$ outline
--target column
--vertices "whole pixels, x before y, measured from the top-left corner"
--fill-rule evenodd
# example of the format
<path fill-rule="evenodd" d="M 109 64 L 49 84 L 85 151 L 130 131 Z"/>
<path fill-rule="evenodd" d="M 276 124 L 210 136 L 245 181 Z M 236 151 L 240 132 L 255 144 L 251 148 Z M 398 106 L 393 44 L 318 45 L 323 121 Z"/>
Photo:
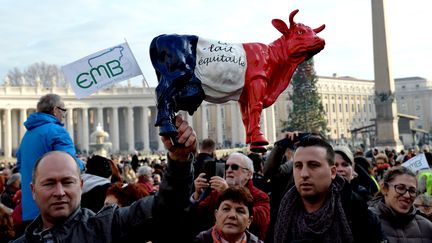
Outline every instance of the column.
<path fill-rule="evenodd" d="M 208 132 L 207 109 L 207 103 L 203 102 L 201 105 L 201 118 L 202 132 L 202 136 L 201 140 L 208 138 Z"/>
<path fill-rule="evenodd" d="M 149 122 L 148 117 L 149 109 L 147 106 L 143 106 L 142 109 L 142 129 L 143 135 L 144 151 L 150 151 L 149 140 L 150 142 L 149 135 Z"/>
<path fill-rule="evenodd" d="M 403 146 L 399 138 L 398 120 L 397 113 L 397 108 L 395 96 L 395 86 L 392 71 L 392 67 L 391 63 L 389 45 L 387 37 L 386 19 L 385 10 L 386 12 L 385 0 L 372 0 L 372 16 L 373 38 L 374 67 L 375 81 L 375 87 L 376 129 L 377 146 L 383 148 L 387 146 L 400 150 Z"/>
<path fill-rule="evenodd" d="M 7 108 L 4 110 L 5 114 L 5 134 L 4 153 L 4 157 L 8 158 L 12 157 L 12 134 L 11 115 L 11 109 Z"/>
<path fill-rule="evenodd" d="M 242 144 L 246 144 L 246 133 L 245 126 L 244 128 L 243 122 L 240 122 L 238 123 L 243 125 L 239 125 L 240 129 L 238 130 L 239 134 L 239 140 Z M 242 121 L 242 117 L 240 110 L 241 109 L 237 109 L 237 116 L 236 114 L 238 121 Z"/>
<path fill-rule="evenodd" d="M 19 131 L 20 131 L 19 134 L 19 141 L 21 141 L 26 131 L 26 129 L 24 125 L 25 120 L 26 122 L 27 116 L 26 109 L 24 108 L 22 109 L 20 109 L 20 114 Z"/>
<path fill-rule="evenodd" d="M 133 152 L 135 150 L 134 133 L 134 127 L 133 112 L 133 108 L 134 107 L 131 106 L 127 107 L 127 115 L 128 113 L 127 121 L 127 129 L 128 139 L 127 137 L 128 145 L 128 150 L 129 152 Z"/>
<path fill-rule="evenodd" d="M 238 114 L 238 111 L 237 102 L 230 102 L 231 114 L 231 142 L 232 142 L 231 146 L 234 147 L 235 147 L 236 144 L 240 142 L 238 136 L 238 131 L 239 129 L 243 129 L 243 126 L 241 122 L 239 122 L 237 112 Z"/>
<path fill-rule="evenodd" d="M 265 109 L 265 111 L 267 118 L 267 138 L 270 144 L 274 143 L 275 142 L 277 137 L 276 130 L 275 113 L 274 109 L 274 105 L 271 106 Z"/>
<path fill-rule="evenodd" d="M 81 109 L 77 109 L 76 113 L 77 117 L 76 123 L 77 127 L 77 131 L 75 144 L 79 144 L 79 147 L 82 153 L 83 149 L 83 140 L 84 142 L 83 135 L 83 117 L 83 110 Z M 80 111 L 82 112 L 79 112 Z"/>
<path fill-rule="evenodd" d="M 156 136 L 158 144 L 158 149 L 156 150 L 161 151 L 165 150 L 164 146 L 159 135 L 160 131 L 159 126 L 156 130 L 157 132 Z"/>
<path fill-rule="evenodd" d="M 3 130 L 4 118 L 4 113 L 1 109 L 0 111 L 0 148 L 3 148 L 4 150 L 3 135 L 2 137 L 3 132 L 4 128 Z"/>
<path fill-rule="evenodd" d="M 267 118 L 265 109 L 263 109 L 263 111 L 261 113 L 261 117 L 260 122 L 261 132 L 263 132 L 263 133 L 266 138 L 268 137 L 267 124 Z"/>
<path fill-rule="evenodd" d="M 217 143 L 223 144 L 223 132 L 222 125 L 224 121 L 222 118 L 222 114 L 221 110 L 222 108 L 220 104 L 216 104 L 216 127 Z"/>
<path fill-rule="evenodd" d="M 82 133 L 83 135 L 82 150 L 85 150 L 88 155 L 89 149 L 89 134 L 88 117 L 88 108 L 83 108 L 82 111 L 82 115 L 83 131 Z"/>
<path fill-rule="evenodd" d="M 95 125 L 99 125 L 99 123 L 104 131 L 103 113 L 103 107 L 99 107 L 97 108 L 98 120 L 98 124 Z"/>
<path fill-rule="evenodd" d="M 13 150 L 18 147 L 20 142 L 19 138 L 20 132 L 20 113 L 19 109 L 12 109 L 11 112 L 11 128 L 12 128 L 11 132 L 12 150 Z"/>
<path fill-rule="evenodd" d="M 113 107 L 112 110 L 112 124 L 110 129 L 111 133 L 111 137 L 112 147 L 114 152 L 118 152 L 119 150 L 119 126 L 118 111 L 118 107 Z"/>
<path fill-rule="evenodd" d="M 66 125 L 68 132 L 69 133 L 72 140 L 73 141 L 74 141 L 74 137 L 73 124 L 73 110 L 72 108 L 68 108 L 67 110 L 66 121 Z"/>

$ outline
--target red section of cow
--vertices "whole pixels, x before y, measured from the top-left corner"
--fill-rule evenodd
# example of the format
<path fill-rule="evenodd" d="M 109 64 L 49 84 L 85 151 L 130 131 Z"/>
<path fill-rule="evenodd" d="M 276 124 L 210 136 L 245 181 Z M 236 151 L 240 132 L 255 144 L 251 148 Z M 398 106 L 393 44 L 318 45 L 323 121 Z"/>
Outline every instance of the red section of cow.
<path fill-rule="evenodd" d="M 251 144 L 251 149 L 257 151 L 261 151 L 265 150 L 263 146 L 268 144 L 268 142 L 260 130 L 260 116 L 263 109 L 272 105 L 283 91 L 287 88 L 294 72 L 299 64 L 310 58 L 319 52 L 324 48 L 325 43 L 323 39 L 319 38 L 316 34 L 324 29 L 324 25 L 314 30 L 300 23 L 295 23 L 293 19 L 298 11 L 297 9 L 290 14 L 290 28 L 281 20 L 275 18 L 272 22 L 275 28 L 283 34 L 280 38 L 268 45 L 260 43 L 249 43 L 243 44 L 247 58 L 247 67 L 245 81 L 245 85 L 239 101 L 243 121 L 246 131 L 246 143 Z"/>

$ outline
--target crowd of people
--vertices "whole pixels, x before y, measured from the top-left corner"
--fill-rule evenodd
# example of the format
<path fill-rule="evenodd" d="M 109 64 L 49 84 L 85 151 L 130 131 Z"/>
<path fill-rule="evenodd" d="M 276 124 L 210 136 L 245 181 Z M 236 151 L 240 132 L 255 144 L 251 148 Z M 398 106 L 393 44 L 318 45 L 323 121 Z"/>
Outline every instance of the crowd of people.
<path fill-rule="evenodd" d="M 30 115 L 25 124 L 27 129 L 17 153 L 17 165 L 2 166 L 0 177 L 0 242 L 154 242 L 239 242 L 243 243 L 268 242 L 432 242 L 432 170 L 423 170 L 414 172 L 401 164 L 423 152 L 430 165 L 432 157 L 428 146 L 399 151 L 389 149 L 364 151 L 344 146 L 334 146 L 318 134 L 290 132 L 281 134 L 281 138 L 264 154 L 235 152 L 219 158 L 215 155 L 216 145 L 213 139 L 206 139 L 198 143 L 194 130 L 180 115 L 175 117 L 178 130 L 177 143 L 173 144 L 169 137 L 160 137 L 166 149 L 166 159 L 151 160 L 141 157 L 138 153 L 126 156 L 113 155 L 108 158 L 98 155 L 78 158 L 72 141 L 62 123 L 65 116 L 64 102 L 55 94 L 42 96 L 37 105 L 37 112 Z"/>

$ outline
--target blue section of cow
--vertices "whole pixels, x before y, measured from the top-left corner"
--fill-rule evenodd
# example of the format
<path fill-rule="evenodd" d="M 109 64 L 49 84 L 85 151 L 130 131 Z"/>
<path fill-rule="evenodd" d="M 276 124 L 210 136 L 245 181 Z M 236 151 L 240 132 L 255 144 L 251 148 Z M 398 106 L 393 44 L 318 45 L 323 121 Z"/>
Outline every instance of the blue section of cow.
<path fill-rule="evenodd" d="M 152 63 L 158 75 L 170 76 L 170 78 L 181 78 L 185 82 L 186 82 L 185 78 L 190 78 L 194 72 L 196 61 L 196 48 L 198 40 L 198 36 L 192 35 L 161 35 L 155 38 L 154 38 L 150 46 L 150 55 Z"/>
<path fill-rule="evenodd" d="M 120 62 L 123 56 L 124 47 L 122 46 L 118 46 L 111 48 L 107 51 L 102 53 L 101 54 L 94 57 L 88 59 L 88 63 L 90 67 L 93 67 L 91 63 L 91 60 L 96 59 L 113 51 L 118 48 L 120 52 L 120 56 L 118 60 Z"/>
<path fill-rule="evenodd" d="M 159 84 L 156 88 L 158 114 L 155 125 L 160 127 L 160 135 L 175 135 L 177 130 L 174 124 L 175 111 L 184 110 L 192 115 L 204 100 L 205 96 L 200 80 L 196 77 L 194 73 L 196 62 L 196 52 L 198 36 L 192 35 L 174 35 L 161 35 L 153 39 L 150 48 L 150 56 L 152 64 L 155 69 Z"/>

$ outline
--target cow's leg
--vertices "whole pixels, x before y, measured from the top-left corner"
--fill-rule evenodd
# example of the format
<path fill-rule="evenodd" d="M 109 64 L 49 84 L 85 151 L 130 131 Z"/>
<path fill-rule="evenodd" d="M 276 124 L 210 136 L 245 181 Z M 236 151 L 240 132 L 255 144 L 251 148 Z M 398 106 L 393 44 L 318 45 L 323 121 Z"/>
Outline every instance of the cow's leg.
<path fill-rule="evenodd" d="M 157 101 L 157 111 L 158 109 L 157 116 L 155 126 L 158 126 L 160 130 L 158 135 L 164 136 L 175 137 L 177 134 L 177 130 L 175 124 L 175 113 L 173 107 L 173 102 L 172 95 L 175 89 L 172 84 L 172 81 L 168 81 L 162 76 L 156 89 Z"/>
<path fill-rule="evenodd" d="M 249 113 L 247 103 L 242 103 L 244 102 L 239 101 L 240 111 L 241 111 L 242 119 L 244 126 L 244 127 L 246 131 L 246 144 L 250 144 L 251 140 L 251 137 L 248 131 L 249 123 Z"/>
<path fill-rule="evenodd" d="M 260 130 L 260 119 L 261 113 L 263 109 L 263 100 L 266 88 L 266 82 L 261 79 L 257 79 L 252 81 L 246 82 L 245 87 L 247 89 L 242 92 L 246 92 L 247 99 L 249 108 L 248 107 L 249 122 L 247 130 L 248 137 L 250 133 L 251 145 L 257 146 L 268 145 L 268 141 Z"/>

